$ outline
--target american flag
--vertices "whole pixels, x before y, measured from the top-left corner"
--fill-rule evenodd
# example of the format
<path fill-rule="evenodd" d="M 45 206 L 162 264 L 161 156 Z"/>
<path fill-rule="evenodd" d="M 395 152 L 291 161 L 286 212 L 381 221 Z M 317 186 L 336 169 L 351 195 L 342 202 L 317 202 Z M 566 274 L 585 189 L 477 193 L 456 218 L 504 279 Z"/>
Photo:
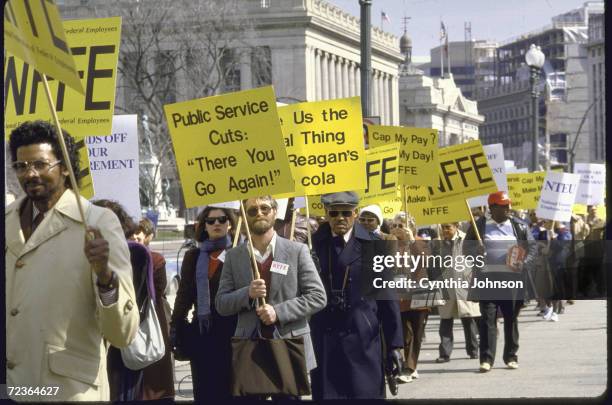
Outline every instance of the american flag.
<path fill-rule="evenodd" d="M 440 41 L 441 41 L 447 37 L 447 34 L 445 26 L 443 22 L 441 20 L 440 33 Z"/>
<path fill-rule="evenodd" d="M 381 11 L 381 19 L 386 22 L 391 23 L 391 21 L 388 15 L 383 11 Z"/>

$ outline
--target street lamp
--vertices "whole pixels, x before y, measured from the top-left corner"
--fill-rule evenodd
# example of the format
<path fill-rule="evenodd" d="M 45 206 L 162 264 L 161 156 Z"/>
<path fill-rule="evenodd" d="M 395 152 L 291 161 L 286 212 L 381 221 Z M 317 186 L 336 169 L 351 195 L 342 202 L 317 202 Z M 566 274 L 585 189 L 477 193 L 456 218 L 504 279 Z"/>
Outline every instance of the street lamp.
<path fill-rule="evenodd" d="M 531 86 L 532 108 L 533 129 L 532 150 L 532 172 L 535 172 L 538 168 L 538 147 L 539 125 L 538 91 L 537 86 L 540 70 L 544 64 L 545 60 L 545 55 L 541 52 L 540 47 L 533 44 L 532 43 L 525 56 L 525 60 L 530 69 L 530 82 Z"/>

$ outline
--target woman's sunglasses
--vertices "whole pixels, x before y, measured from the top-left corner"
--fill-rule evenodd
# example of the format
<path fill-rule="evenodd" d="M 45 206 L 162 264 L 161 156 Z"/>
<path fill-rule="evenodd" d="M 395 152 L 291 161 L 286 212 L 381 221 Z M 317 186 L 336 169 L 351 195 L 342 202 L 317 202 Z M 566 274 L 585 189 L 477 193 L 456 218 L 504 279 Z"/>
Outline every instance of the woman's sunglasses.
<path fill-rule="evenodd" d="M 205 223 L 209 225 L 213 225 L 216 221 L 217 222 L 220 224 L 224 224 L 228 221 L 228 217 L 226 216 L 220 216 L 218 217 L 209 217 L 205 219 Z"/>
<path fill-rule="evenodd" d="M 404 224 L 400 223 L 395 223 L 391 224 L 392 228 L 404 228 Z"/>
<path fill-rule="evenodd" d="M 376 218 L 364 217 L 360 217 L 359 220 L 362 223 L 367 223 L 371 224 L 375 222 L 376 220 Z"/>

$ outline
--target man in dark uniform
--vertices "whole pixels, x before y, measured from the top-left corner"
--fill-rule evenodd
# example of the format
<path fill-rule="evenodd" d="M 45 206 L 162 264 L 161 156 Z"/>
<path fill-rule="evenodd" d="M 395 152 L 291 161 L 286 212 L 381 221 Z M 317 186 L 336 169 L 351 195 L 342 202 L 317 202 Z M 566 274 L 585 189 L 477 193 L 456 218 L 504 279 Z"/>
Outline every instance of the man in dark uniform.
<path fill-rule="evenodd" d="M 325 207 L 328 223 L 324 223 L 313 236 L 313 246 L 320 260 L 322 280 L 328 296 L 328 304 L 324 310 L 314 315 L 311 320 L 312 336 L 318 367 L 311 371 L 313 399 L 385 398 L 385 376 L 383 370 L 383 347 L 386 346 L 386 355 L 397 371 L 401 370 L 401 355 L 399 351 L 403 346 L 400 312 L 398 300 L 377 300 L 364 296 L 362 292 L 362 279 L 371 277 L 371 269 L 362 268 L 362 252 L 368 244 L 374 243 L 374 237 L 361 225 L 355 222 L 357 215 L 358 195 L 352 191 L 322 195 L 321 200 Z M 385 346 L 381 337 L 381 325 Z"/>

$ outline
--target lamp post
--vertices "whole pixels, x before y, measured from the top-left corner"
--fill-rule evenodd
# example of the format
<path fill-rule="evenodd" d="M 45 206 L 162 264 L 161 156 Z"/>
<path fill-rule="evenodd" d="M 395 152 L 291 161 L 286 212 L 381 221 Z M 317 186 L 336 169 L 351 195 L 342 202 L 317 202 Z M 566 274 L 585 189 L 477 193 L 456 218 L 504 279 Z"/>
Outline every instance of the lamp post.
<path fill-rule="evenodd" d="M 538 148 L 539 126 L 538 90 L 537 87 L 540 70 L 544 64 L 545 58 L 544 54 L 541 52 L 540 47 L 533 44 L 531 45 L 525 56 L 526 62 L 530 69 L 530 82 L 531 86 L 533 131 L 532 148 L 532 163 L 531 167 L 533 173 L 538 169 Z"/>
<path fill-rule="evenodd" d="M 372 0 L 359 0 L 360 8 L 360 31 L 361 53 L 361 92 L 362 114 L 365 117 L 370 116 L 371 110 L 370 88 L 372 68 L 371 67 L 371 27 L 370 20 Z"/>

